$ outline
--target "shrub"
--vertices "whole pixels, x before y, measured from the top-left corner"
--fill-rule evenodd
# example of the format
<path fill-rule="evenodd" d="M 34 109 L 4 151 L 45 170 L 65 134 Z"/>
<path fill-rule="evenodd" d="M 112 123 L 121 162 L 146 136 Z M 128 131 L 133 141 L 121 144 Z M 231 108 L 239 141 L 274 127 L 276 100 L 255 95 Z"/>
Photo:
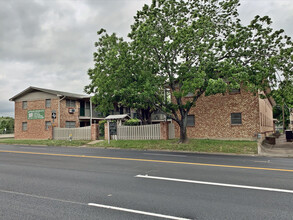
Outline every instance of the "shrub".
<path fill-rule="evenodd" d="M 124 125 L 129 126 L 135 126 L 140 125 L 140 120 L 138 119 L 131 119 L 127 120 L 125 123 L 124 121 Z"/>
<path fill-rule="evenodd" d="M 99 122 L 99 134 L 100 136 L 104 136 L 104 124 L 108 122 L 106 120 L 102 120 L 100 121 Z"/>

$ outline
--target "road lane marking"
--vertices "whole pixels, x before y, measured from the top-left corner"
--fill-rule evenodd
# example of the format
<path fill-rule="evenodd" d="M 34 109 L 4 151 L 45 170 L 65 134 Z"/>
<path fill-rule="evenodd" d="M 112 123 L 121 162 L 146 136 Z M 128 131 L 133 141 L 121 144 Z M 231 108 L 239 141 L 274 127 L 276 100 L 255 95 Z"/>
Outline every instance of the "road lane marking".
<path fill-rule="evenodd" d="M 67 200 L 60 199 L 43 196 L 40 196 L 32 194 L 23 193 L 14 191 L 2 190 L 0 188 L 0 192 L 10 194 L 23 196 L 35 198 L 40 199 L 55 201 L 67 203 L 76 204 L 86 206 L 94 206 L 102 208 L 110 209 L 120 211 L 129 212 L 139 214 L 152 216 L 170 219 L 181 220 L 189 220 L 191 219 L 177 217 L 173 216 L 166 215 L 148 212 L 141 211 L 123 208 L 112 206 L 105 205 L 92 203 L 87 203 L 89 204 L 84 203 Z"/>
<path fill-rule="evenodd" d="M 68 157 L 83 158 L 104 159 L 116 160 L 135 161 L 145 162 L 166 163 L 173 164 L 194 165 L 199 166 L 220 167 L 229 168 L 246 169 L 257 170 L 276 171 L 289 172 L 293 172 L 293 170 L 291 169 L 268 168 L 261 167 L 257 167 L 237 166 L 231 165 L 211 164 L 189 162 L 169 161 L 159 160 L 144 159 L 130 158 L 108 157 L 102 156 L 94 156 L 78 155 L 58 154 L 48 153 L 34 152 L 20 151 L 16 151 L 0 150 L 0 153 L 6 153 L 27 154 L 34 155 L 53 156 Z"/>
<path fill-rule="evenodd" d="M 40 196 L 32 194 L 23 193 L 14 191 L 2 190 L 0 190 L 1 193 L 5 193 L 10 194 L 19 195 L 23 196 L 36 198 L 41 199 L 56 201 L 60 202 L 76 204 L 83 205 L 87 205 L 86 203 L 82 203 L 73 201 L 66 200 L 54 198 L 44 196 Z"/>
<path fill-rule="evenodd" d="M 293 194 L 293 190 L 281 189 L 275 188 L 271 188 L 252 186 L 240 185 L 232 184 L 218 183 L 214 182 L 210 182 L 191 180 L 181 179 L 162 177 L 155 176 L 141 175 L 137 175 L 134 177 L 141 178 L 151 179 L 162 180 L 170 181 L 181 182 L 190 183 L 206 185 L 220 186 L 238 188 L 250 189 L 266 191 L 278 192 L 289 193 Z"/>
<path fill-rule="evenodd" d="M 163 156 L 178 157 L 188 157 L 185 155 L 181 155 L 167 154 L 152 153 L 145 153 L 143 154 L 150 155 L 154 155 Z"/>
<path fill-rule="evenodd" d="M 88 203 L 89 206 L 92 206 L 102 208 L 115 210 L 120 211 L 132 213 L 138 214 L 151 216 L 163 218 L 167 219 L 182 220 L 190 220 L 190 219 L 178 217 L 167 215 L 160 214 L 148 212 L 142 211 L 131 209 L 123 208 L 119 207 L 111 206 L 100 204 L 92 203 Z"/>

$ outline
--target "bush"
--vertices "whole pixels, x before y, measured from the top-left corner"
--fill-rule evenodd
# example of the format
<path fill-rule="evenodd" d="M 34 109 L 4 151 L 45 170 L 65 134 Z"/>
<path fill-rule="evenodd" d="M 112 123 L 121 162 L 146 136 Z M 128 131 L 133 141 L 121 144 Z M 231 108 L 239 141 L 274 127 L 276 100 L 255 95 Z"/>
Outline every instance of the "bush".
<path fill-rule="evenodd" d="M 99 134 L 100 136 L 104 136 L 104 124 L 108 122 L 106 120 L 102 120 L 100 121 L 99 122 Z"/>
<path fill-rule="evenodd" d="M 140 120 L 138 119 L 131 119 L 129 120 L 125 122 L 124 121 L 124 125 L 129 126 L 135 126 L 140 125 Z"/>

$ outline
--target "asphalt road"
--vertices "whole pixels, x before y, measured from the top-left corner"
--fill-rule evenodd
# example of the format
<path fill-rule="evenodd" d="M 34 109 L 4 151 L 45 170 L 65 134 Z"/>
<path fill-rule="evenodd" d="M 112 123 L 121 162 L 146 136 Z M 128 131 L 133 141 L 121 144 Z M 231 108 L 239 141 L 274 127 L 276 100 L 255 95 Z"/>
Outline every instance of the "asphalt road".
<path fill-rule="evenodd" d="M 234 156 L 165 152 L 107 149 L 56 147 L 16 146 L 0 145 L 0 219 L 103 219 L 218 219 L 293 219 L 293 159 L 244 156 Z"/>

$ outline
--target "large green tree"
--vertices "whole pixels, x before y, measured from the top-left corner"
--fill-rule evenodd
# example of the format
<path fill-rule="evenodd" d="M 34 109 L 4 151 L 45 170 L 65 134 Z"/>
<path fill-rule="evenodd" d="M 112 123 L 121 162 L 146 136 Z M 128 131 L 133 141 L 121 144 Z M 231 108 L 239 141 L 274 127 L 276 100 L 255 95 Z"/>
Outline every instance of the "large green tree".
<path fill-rule="evenodd" d="M 144 124 L 150 123 L 151 117 L 151 113 L 156 109 L 153 103 L 154 93 L 158 91 L 158 87 L 162 84 L 155 78 L 155 71 L 151 69 L 151 64 L 146 65 L 146 61 L 142 62 L 141 58 L 131 51 L 131 47 L 129 42 L 125 42 L 122 38 L 118 38 L 115 33 L 110 35 L 106 33 L 106 30 L 102 29 L 97 33 L 100 37 L 98 41 L 95 44 L 98 50 L 94 54 L 95 67 L 88 70 L 88 74 L 92 83 L 85 87 L 85 91 L 88 93 L 94 93 L 93 102 L 98 104 L 98 109 L 106 114 L 116 106 L 121 107 L 129 107 L 133 109 L 136 109 L 138 116 Z"/>
<path fill-rule="evenodd" d="M 292 40 L 280 30 L 274 31 L 270 26 L 272 22 L 270 18 L 257 16 L 247 26 L 243 25 L 238 17 L 239 0 L 153 0 L 151 6 L 145 5 L 142 10 L 137 12 L 134 23 L 129 34 L 130 42 L 126 43 L 128 54 L 132 57 L 130 61 L 124 58 L 118 62 L 114 59 L 110 59 L 106 62 L 96 62 L 95 68 L 89 71 L 91 79 L 101 73 L 99 66 L 104 64 L 109 71 L 114 64 L 123 69 L 119 74 L 119 80 L 126 81 L 125 90 L 133 97 L 145 91 L 145 97 L 150 97 L 147 102 L 166 113 L 170 117 L 177 122 L 180 128 L 180 141 L 184 143 L 187 139 L 186 127 L 187 123 L 187 116 L 190 110 L 201 96 L 206 96 L 220 93 L 224 94 L 229 90 L 242 87 L 256 94 L 260 91 L 264 91 L 270 86 L 277 86 L 278 82 L 276 74 L 280 72 L 286 76 L 292 75 Z M 142 83 L 147 89 L 138 91 L 132 88 L 128 82 L 130 73 L 136 75 L 146 74 L 142 77 L 147 83 Z M 101 87 L 96 78 L 90 84 L 93 92 L 99 95 Z M 174 100 L 170 102 L 162 90 L 168 87 Z M 105 56 L 99 50 L 104 47 L 98 46 L 98 53 L 104 60 Z M 118 90 L 106 92 L 110 96 Z M 133 71 L 124 68 L 127 64 Z M 189 94 L 189 99 L 184 98 Z M 113 47 L 108 48 L 111 52 Z"/>

